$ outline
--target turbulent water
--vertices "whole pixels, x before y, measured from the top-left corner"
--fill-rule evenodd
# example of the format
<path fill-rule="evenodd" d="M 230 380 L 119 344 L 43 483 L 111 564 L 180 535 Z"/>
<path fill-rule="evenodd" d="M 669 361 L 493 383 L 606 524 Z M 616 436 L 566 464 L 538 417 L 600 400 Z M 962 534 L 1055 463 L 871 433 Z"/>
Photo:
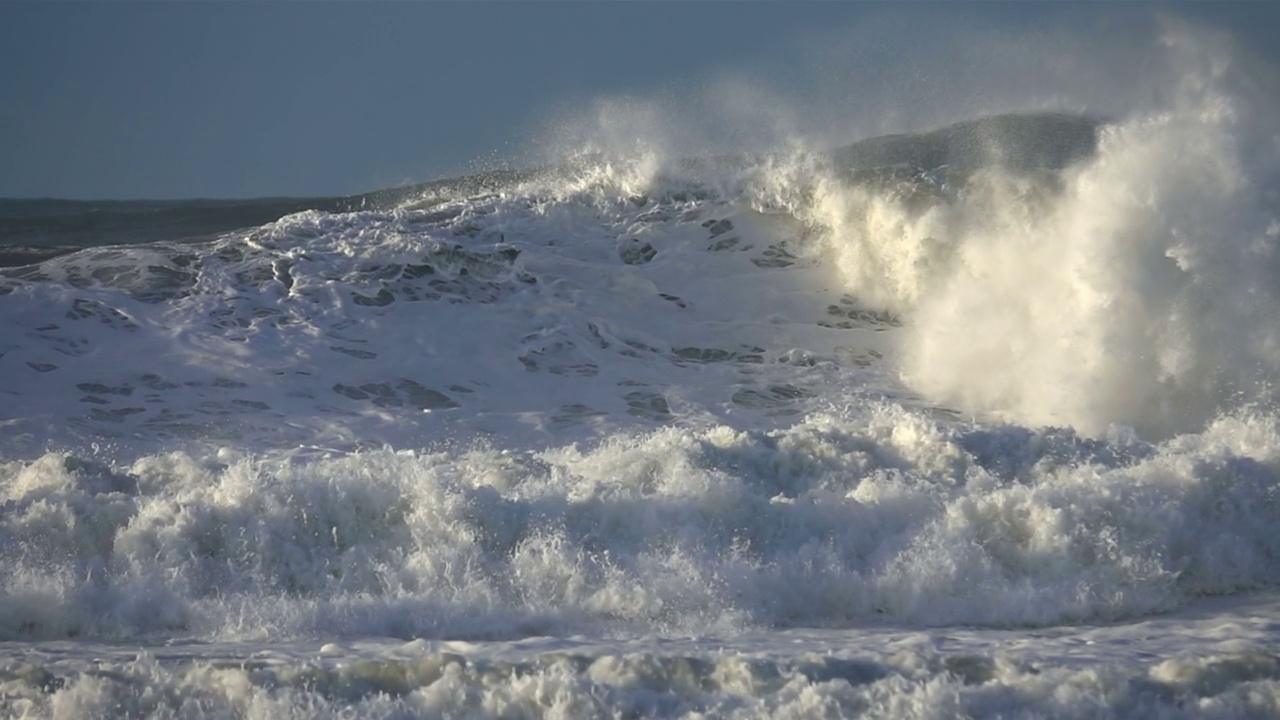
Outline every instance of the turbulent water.
<path fill-rule="evenodd" d="M 6 265 L 0 280 L 0 705 L 13 717 L 1273 717 L 1280 712 L 1280 412 L 1274 408 L 1280 372 L 1280 143 L 1267 107 L 1213 66 L 1184 77 L 1164 107 L 1112 117 L 1040 112 L 1005 114 L 838 147 L 709 160 L 589 156 L 521 173 L 495 173 L 353 198 L 191 203 L 0 203 Z"/>

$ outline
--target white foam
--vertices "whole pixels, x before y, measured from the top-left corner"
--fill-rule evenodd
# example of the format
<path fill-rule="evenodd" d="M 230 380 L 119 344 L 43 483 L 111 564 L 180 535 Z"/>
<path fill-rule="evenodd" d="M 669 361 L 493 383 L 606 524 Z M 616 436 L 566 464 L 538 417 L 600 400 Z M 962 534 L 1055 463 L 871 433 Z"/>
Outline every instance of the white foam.
<path fill-rule="evenodd" d="M 887 618 L 919 624 L 1044 625 L 1132 617 L 1179 606 L 1191 598 L 1266 586 L 1280 580 L 1275 528 L 1280 511 L 1272 496 L 1280 455 L 1276 417 L 1246 414 L 1217 420 L 1206 432 L 1151 446 L 1126 436 L 1099 443 L 1066 431 L 954 427 L 893 405 L 863 405 L 842 415 L 815 415 L 785 430 L 762 434 L 724 427 L 614 436 L 591 450 L 572 445 L 534 453 L 482 448 L 424 453 L 377 450 L 330 458 L 280 453 L 196 458 L 181 453 L 146 457 L 120 469 L 57 454 L 4 467 L 4 533 L 11 571 L 3 581 L 4 631 L 9 637 L 152 637 L 173 634 L 220 640 L 363 636 L 504 638 L 538 634 L 732 633 L 749 627 L 849 626 Z"/>

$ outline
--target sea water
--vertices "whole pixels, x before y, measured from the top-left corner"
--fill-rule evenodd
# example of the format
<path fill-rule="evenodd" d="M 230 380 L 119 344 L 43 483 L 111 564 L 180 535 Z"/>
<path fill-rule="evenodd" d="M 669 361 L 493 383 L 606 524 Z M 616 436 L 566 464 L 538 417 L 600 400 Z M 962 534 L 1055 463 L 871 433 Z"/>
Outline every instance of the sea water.
<path fill-rule="evenodd" d="M 523 172 L 494 172 L 357 198 L 249 203 L 5 203 L 11 263 L 0 279 L 0 706 L 11 717 L 1273 717 L 1280 713 L 1280 423 L 1275 390 L 1280 370 L 1280 151 L 1269 96 L 1237 77 L 1238 66 L 1212 53 L 1183 69 L 1160 106 L 1106 118 L 1061 111 L 1003 114 L 835 148 L 795 145 L 749 156 L 706 158 L 593 152 Z"/>

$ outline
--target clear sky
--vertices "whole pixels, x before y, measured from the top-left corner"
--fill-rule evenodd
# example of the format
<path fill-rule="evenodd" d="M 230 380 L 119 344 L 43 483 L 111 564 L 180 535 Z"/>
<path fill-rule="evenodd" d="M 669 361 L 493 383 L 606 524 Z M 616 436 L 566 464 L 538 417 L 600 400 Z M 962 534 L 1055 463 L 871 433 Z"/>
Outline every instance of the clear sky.
<path fill-rule="evenodd" d="M 788 127 L 841 124 L 841 113 L 880 108 L 882 125 L 895 98 L 927 96 L 960 107 L 984 87 L 975 77 L 1009 73 L 1029 61 L 1066 77 L 1064 59 L 1115 51 L 1121 66 L 1126 34 L 1140 32 L 1148 5 L 1021 3 L 510 2 L 432 3 L 179 2 L 61 3 L 6 2 L 0 13 L 0 197 L 169 198 L 347 194 L 458 173 L 488 162 L 525 158 L 563 127 L 598 123 L 601 113 L 702 126 L 702 137 L 731 134 L 730 124 L 705 122 L 710 98 L 728 98 L 737 116 L 787 117 Z M 1280 2 L 1179 5 L 1179 12 L 1228 29 L 1274 60 L 1280 29 Z M 1037 34 L 1052 34 L 1067 27 L 1075 45 L 1057 40 L 1053 62 L 1034 60 Z M 934 54 L 928 64 L 911 60 L 967 37 L 965 53 Z M 982 40 L 989 31 L 1003 38 L 1034 38 L 1016 51 Z M 1009 76 L 999 87 L 1022 84 L 1051 94 L 1042 79 Z M 897 114 L 927 119 L 919 107 L 905 101 Z M 1096 49 L 1087 38 L 1111 37 Z M 618 98 L 646 98 L 631 107 Z"/>

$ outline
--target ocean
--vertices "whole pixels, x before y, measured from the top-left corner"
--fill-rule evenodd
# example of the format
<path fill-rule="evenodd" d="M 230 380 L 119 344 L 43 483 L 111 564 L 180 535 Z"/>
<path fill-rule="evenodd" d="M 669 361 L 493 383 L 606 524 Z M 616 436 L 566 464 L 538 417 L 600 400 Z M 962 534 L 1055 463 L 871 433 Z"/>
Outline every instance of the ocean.
<path fill-rule="evenodd" d="M 1187 79 L 1160 109 L 1106 117 L 1059 111 L 1002 112 L 828 149 L 795 147 L 736 157 L 582 154 L 524 171 L 496 171 L 346 198 L 150 202 L 0 201 L 0 716 L 30 718 L 395 718 L 1280 717 L 1280 700 L 1280 152 L 1272 115 L 1209 69 Z"/>

